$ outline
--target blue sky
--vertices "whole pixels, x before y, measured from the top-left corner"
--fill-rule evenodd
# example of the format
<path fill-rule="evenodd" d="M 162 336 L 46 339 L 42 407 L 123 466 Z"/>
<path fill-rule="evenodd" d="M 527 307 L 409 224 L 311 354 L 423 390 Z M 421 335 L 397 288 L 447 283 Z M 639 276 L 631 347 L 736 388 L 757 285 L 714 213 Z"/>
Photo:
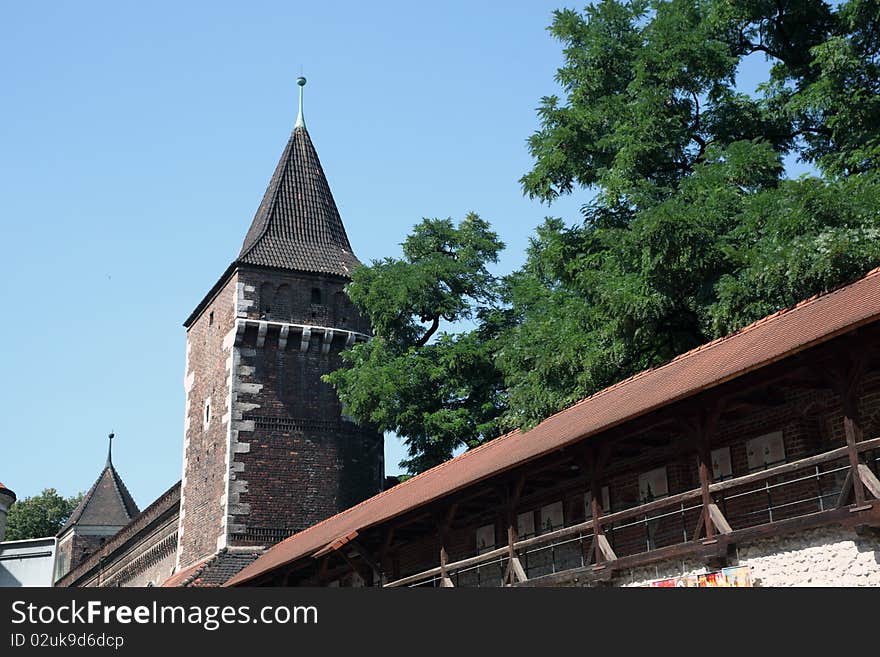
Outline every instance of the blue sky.
<path fill-rule="evenodd" d="M 521 2 L 306 2 L 188 3 L 8 2 L 0 5 L 0 212 L 5 250 L 3 348 L 0 479 L 24 498 L 50 486 L 67 495 L 89 488 L 104 463 L 107 432 L 115 430 L 114 462 L 142 508 L 180 477 L 183 417 L 184 320 L 236 254 L 296 117 L 296 75 L 307 75 L 305 118 L 356 252 L 363 261 L 395 254 L 411 226 L 424 216 L 461 218 L 471 210 L 491 221 L 509 247 L 497 271 L 507 272 L 519 265 L 532 230 L 548 213 L 575 221 L 583 192 L 547 207 L 523 197 L 517 180 L 531 165 L 524 141 L 537 126 L 535 111 L 540 96 L 557 91 L 552 76 L 561 62 L 560 46 L 545 32 L 553 9 L 565 3 L 533 0 Z M 403 452 L 395 438 L 386 445 L 388 472 L 394 473 Z M 761 75 L 763 64 L 756 60 L 745 72 L 744 87 Z"/>

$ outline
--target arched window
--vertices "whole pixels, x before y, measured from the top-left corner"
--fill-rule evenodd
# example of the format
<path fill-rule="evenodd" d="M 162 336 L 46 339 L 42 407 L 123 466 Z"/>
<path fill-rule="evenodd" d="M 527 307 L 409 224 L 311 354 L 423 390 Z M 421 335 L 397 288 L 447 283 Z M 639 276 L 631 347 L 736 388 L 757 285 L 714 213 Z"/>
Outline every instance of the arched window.
<path fill-rule="evenodd" d="M 260 318 L 268 318 L 271 312 L 271 307 L 274 300 L 274 286 L 270 283 L 263 283 L 260 287 Z"/>

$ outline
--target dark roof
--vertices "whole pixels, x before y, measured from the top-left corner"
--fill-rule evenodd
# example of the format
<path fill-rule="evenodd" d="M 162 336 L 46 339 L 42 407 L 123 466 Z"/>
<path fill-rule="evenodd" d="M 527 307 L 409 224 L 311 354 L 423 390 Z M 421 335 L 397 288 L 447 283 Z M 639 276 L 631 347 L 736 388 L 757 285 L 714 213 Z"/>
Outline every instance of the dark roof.
<path fill-rule="evenodd" d="M 16 496 L 14 492 L 10 489 L 5 486 L 1 481 L 0 484 L 0 494 L 4 494 L 11 497 L 14 502 L 16 500 Z"/>
<path fill-rule="evenodd" d="M 109 459 L 97 480 L 82 500 L 58 534 L 59 536 L 74 525 L 111 526 L 124 527 L 139 513 L 139 509 L 112 463 Z"/>
<path fill-rule="evenodd" d="M 240 263 L 316 273 L 332 274 L 350 278 L 352 270 L 360 263 L 353 253 L 331 192 L 313 144 L 305 127 L 296 127 L 291 135 L 246 236 L 238 259 Z"/>
<path fill-rule="evenodd" d="M 339 276 L 350 280 L 352 272 L 360 263 L 352 250 L 343 224 L 315 149 L 305 126 L 298 126 L 292 132 L 245 238 L 238 258 L 233 261 L 182 325 L 188 328 L 227 281 L 240 264 Z"/>
<path fill-rule="evenodd" d="M 880 321 L 880 271 L 879 267 L 852 284 L 812 298 L 762 319 L 732 334 L 710 342 L 677 357 L 664 365 L 637 374 L 576 403 L 543 421 L 527 432 L 515 431 L 495 439 L 403 482 L 386 491 L 296 534 L 273 546 L 257 561 L 230 580 L 229 585 L 245 583 L 278 567 L 314 553 L 337 539 L 382 523 L 464 488 L 656 410 L 714 387 L 870 323 Z"/>
<path fill-rule="evenodd" d="M 231 551 L 224 549 L 215 554 L 200 561 L 193 565 L 182 570 L 168 578 L 161 586 L 166 587 L 217 587 L 222 585 L 241 570 L 252 563 L 264 552 L 264 548 L 255 548 L 251 550 L 241 550 Z"/>
<path fill-rule="evenodd" d="M 56 582 L 56 586 L 74 586 L 107 559 L 116 553 L 120 553 L 138 538 L 139 534 L 151 525 L 156 520 L 179 512 L 181 481 L 178 481 L 170 488 L 136 516 L 103 544 L 100 549 L 92 553 L 83 561 Z"/>

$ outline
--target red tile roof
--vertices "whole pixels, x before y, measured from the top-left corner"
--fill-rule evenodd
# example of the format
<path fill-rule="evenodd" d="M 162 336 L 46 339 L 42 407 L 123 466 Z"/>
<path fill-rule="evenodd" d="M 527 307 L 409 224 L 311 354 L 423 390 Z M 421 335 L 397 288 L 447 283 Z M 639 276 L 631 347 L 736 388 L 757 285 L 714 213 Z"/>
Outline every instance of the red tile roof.
<path fill-rule="evenodd" d="M 341 536 L 377 525 L 458 490 L 667 405 L 768 365 L 880 318 L 880 271 L 879 267 L 852 284 L 828 293 L 816 296 L 764 318 L 734 333 L 696 348 L 659 367 L 644 371 L 599 392 L 546 419 L 528 432 L 514 431 L 450 460 L 284 540 L 230 580 L 227 585 L 242 584 L 283 565 L 309 555 Z"/>
<path fill-rule="evenodd" d="M 196 575 L 211 561 L 215 558 L 215 555 L 211 555 L 194 564 L 175 573 L 162 583 L 161 587 L 177 587 L 182 586 L 192 576 Z"/>

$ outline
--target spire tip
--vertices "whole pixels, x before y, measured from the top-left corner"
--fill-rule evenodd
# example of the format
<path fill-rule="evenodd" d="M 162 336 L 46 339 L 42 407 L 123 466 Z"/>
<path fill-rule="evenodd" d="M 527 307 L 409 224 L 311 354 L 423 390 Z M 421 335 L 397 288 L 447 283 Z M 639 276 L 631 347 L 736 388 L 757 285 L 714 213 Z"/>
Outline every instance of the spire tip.
<path fill-rule="evenodd" d="M 307 81 L 302 75 L 298 77 L 296 82 L 299 87 L 299 109 L 297 119 L 295 124 L 295 128 L 304 128 L 305 126 L 303 115 L 303 89 Z"/>
<path fill-rule="evenodd" d="M 112 442 L 115 436 L 114 432 L 112 430 L 108 436 L 109 441 L 107 461 L 107 466 L 112 466 Z"/>

